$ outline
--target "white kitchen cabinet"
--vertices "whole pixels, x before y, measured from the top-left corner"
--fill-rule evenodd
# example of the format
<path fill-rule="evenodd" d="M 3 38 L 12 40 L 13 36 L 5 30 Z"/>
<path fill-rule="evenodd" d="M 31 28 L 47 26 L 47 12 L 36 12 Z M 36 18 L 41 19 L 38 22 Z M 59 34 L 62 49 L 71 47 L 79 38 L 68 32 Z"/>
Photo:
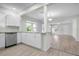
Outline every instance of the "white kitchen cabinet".
<path fill-rule="evenodd" d="M 26 41 L 27 37 L 25 36 L 27 36 L 26 33 L 22 33 L 22 43 L 26 43 Z"/>
<path fill-rule="evenodd" d="M 41 34 L 39 33 L 35 33 L 34 35 L 34 39 L 32 39 L 33 46 L 38 47 L 36 48 L 41 48 L 42 47 L 42 43 L 41 39 L 42 41 Z"/>
<path fill-rule="evenodd" d="M 5 34 L 4 33 L 0 33 L 0 48 L 4 48 L 5 46 Z"/>
<path fill-rule="evenodd" d="M 17 43 L 21 43 L 22 39 L 21 38 L 21 33 L 17 33 Z"/>
<path fill-rule="evenodd" d="M 41 47 L 41 34 L 39 33 L 22 33 L 22 41 L 24 44 L 28 44 L 29 45 L 40 49 Z"/>
<path fill-rule="evenodd" d="M 1 14 L 0 15 L 0 28 L 1 26 L 0 30 L 1 29 L 5 27 L 5 15 Z"/>
<path fill-rule="evenodd" d="M 20 17 L 16 15 L 7 15 L 6 18 L 6 25 L 9 26 L 20 26 Z"/>
<path fill-rule="evenodd" d="M 31 45 L 32 43 L 32 39 L 34 39 L 34 35 L 33 35 L 30 33 L 22 33 L 22 41 L 23 43 Z"/>

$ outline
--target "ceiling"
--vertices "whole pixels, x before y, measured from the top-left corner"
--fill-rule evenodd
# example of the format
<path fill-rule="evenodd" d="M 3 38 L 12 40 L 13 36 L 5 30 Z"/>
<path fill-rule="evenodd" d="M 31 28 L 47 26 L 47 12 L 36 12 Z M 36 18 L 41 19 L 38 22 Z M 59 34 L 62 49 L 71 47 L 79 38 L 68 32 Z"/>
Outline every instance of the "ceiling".
<path fill-rule="evenodd" d="M 56 18 L 60 18 L 64 17 L 62 18 L 67 17 L 79 15 L 79 4 L 77 3 L 50 3 L 52 4 L 48 4 L 48 10 L 47 14 L 48 18 L 52 18 L 56 20 Z M 34 5 L 39 3 L 0 3 L 0 13 L 5 13 L 6 10 L 9 10 L 14 11 L 18 13 L 20 13 L 26 11 Z M 35 18 L 35 19 L 43 21 L 44 12 L 43 7 L 40 8 L 35 10 L 27 14 L 24 14 L 24 16 L 29 16 L 27 17 Z"/>
<path fill-rule="evenodd" d="M 53 19 L 52 22 L 52 23 L 59 22 L 64 22 L 73 20 L 75 17 L 75 16 L 79 16 L 79 4 L 77 3 L 56 3 L 54 4 L 49 4 L 48 7 L 48 17 Z M 72 18 L 73 18 L 73 19 L 72 20 Z"/>
<path fill-rule="evenodd" d="M 48 4 L 48 13 L 47 11 L 48 15 L 47 13 L 48 18 L 52 18 L 53 19 L 57 21 L 58 19 L 59 18 L 65 18 L 74 16 L 79 15 L 79 4 L 77 3 L 50 3 L 52 4 Z M 43 8 L 40 8 L 36 10 L 31 12 L 31 13 L 25 15 L 36 19 L 39 19 L 43 21 L 43 14 L 44 16 Z M 69 20 L 69 19 L 68 18 L 68 20 Z M 62 21 L 63 21 L 63 20 L 62 19 Z M 56 20 L 56 19 L 57 19 L 57 20 Z"/>
<path fill-rule="evenodd" d="M 16 13 L 21 13 L 21 12 L 26 10 L 31 7 L 31 6 L 35 4 L 36 3 L 0 3 L 0 13 L 3 13 L 7 10 L 12 10 L 18 12 Z"/>
<path fill-rule="evenodd" d="M 79 15 L 79 4 L 77 3 L 56 3 L 54 4 L 50 4 L 48 7 L 48 13 L 49 15 L 47 16 L 54 18 L 67 17 L 77 15 Z"/>
<path fill-rule="evenodd" d="M 43 13 L 43 7 L 42 7 L 40 8 L 39 8 L 27 14 L 26 14 L 22 16 L 26 16 L 39 20 L 43 20 L 44 16 L 43 18 L 44 11 Z"/>

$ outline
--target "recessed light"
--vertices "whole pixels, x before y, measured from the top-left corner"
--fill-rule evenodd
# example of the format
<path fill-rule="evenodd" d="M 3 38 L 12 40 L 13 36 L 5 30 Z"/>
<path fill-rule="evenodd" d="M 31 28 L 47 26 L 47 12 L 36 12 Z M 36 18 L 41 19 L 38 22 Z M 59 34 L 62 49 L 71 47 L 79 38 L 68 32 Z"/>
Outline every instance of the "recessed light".
<path fill-rule="evenodd" d="M 16 10 L 16 8 L 11 8 L 14 10 Z"/>
<path fill-rule="evenodd" d="M 47 19 L 50 21 L 52 21 L 52 18 Z"/>

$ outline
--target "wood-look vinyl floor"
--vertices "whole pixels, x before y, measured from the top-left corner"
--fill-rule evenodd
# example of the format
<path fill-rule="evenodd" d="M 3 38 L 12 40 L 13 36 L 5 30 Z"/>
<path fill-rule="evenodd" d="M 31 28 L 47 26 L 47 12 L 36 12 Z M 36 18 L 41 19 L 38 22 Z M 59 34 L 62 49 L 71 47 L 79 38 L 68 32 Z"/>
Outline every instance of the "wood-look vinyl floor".
<path fill-rule="evenodd" d="M 52 48 L 60 50 L 71 54 L 76 55 L 78 56 L 79 54 L 79 41 L 76 41 L 75 38 L 71 37 L 73 36 L 65 35 L 58 35 L 58 39 L 55 39 L 53 36 L 52 41 L 52 45 L 51 43 L 52 47 Z"/>
<path fill-rule="evenodd" d="M 66 56 L 64 55 L 68 56 L 72 56 L 73 55 L 62 51 L 50 48 L 47 52 L 42 51 L 37 49 L 23 44 L 19 44 L 19 45 L 8 48 L 0 50 L 0 56 Z"/>
<path fill-rule="evenodd" d="M 0 52 L 0 56 L 78 56 L 79 54 L 79 42 L 75 41 L 75 39 L 73 37 L 65 35 L 59 35 L 59 39 L 57 40 L 56 41 L 53 37 L 52 40 L 51 46 L 52 46 L 49 50 L 45 52 L 46 51 L 42 51 L 38 49 L 31 47 L 27 45 L 21 44 L 19 44 L 15 46 L 4 49 L 1 49 Z"/>

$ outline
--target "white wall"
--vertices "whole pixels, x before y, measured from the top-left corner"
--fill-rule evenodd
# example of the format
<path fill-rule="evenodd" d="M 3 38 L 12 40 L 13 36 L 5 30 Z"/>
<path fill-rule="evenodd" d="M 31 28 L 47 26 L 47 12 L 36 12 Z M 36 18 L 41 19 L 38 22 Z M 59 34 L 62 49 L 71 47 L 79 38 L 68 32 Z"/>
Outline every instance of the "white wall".
<path fill-rule="evenodd" d="M 56 34 L 57 34 L 64 35 L 62 34 L 68 35 L 72 35 L 72 24 L 70 23 L 66 23 L 62 24 L 56 25 L 57 27 L 55 33 Z"/>
<path fill-rule="evenodd" d="M 73 25 L 72 23 L 73 27 L 73 36 L 76 40 L 77 38 L 77 19 L 78 18 L 72 20 Z"/>
<path fill-rule="evenodd" d="M 72 35 L 72 24 L 70 23 L 66 23 L 64 24 L 60 24 L 58 28 L 57 33 L 62 34 L 68 35 Z"/>
<path fill-rule="evenodd" d="M 77 41 L 79 41 L 79 17 L 77 20 Z"/>
<path fill-rule="evenodd" d="M 52 25 L 53 23 L 65 23 L 68 22 L 67 24 L 63 24 L 58 28 L 58 30 L 57 30 L 57 34 L 67 34 L 67 35 L 72 35 L 75 38 L 76 41 L 79 41 L 79 16 L 67 17 L 66 18 L 59 18 L 59 19 L 56 19 L 56 21 L 55 20 L 52 22 Z M 70 23 L 68 24 L 68 23 Z"/>
<path fill-rule="evenodd" d="M 51 23 L 54 24 L 55 23 L 55 24 L 57 24 L 57 25 L 53 25 L 57 27 L 57 28 L 55 32 L 57 34 L 63 35 L 64 33 L 65 35 L 72 35 L 72 32 L 74 32 L 72 31 L 72 19 L 68 18 L 67 19 L 64 18 L 63 19 L 61 18 L 61 20 L 60 19 L 56 19 L 56 21 L 54 21 L 54 23 Z M 63 20 L 65 20 L 63 21 Z M 58 20 L 58 21 L 57 21 Z M 60 20 L 60 21 L 59 20 Z M 61 21 L 62 20 L 62 21 Z M 52 27 L 53 27 L 53 26 Z"/>
<path fill-rule="evenodd" d="M 76 17 L 73 21 L 73 35 L 77 42 L 78 40 L 79 42 L 79 17 Z"/>
<path fill-rule="evenodd" d="M 37 32 L 42 32 L 42 24 L 41 23 L 37 23 Z"/>

